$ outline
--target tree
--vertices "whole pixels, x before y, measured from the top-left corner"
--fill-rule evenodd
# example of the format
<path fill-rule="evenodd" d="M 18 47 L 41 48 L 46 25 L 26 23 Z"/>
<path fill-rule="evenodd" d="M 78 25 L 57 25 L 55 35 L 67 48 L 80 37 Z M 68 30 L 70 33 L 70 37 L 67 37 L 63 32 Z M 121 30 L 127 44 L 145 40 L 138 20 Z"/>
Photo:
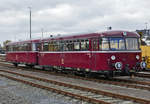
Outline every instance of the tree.
<path fill-rule="evenodd" d="M 0 49 L 2 49 L 1 43 L 0 45 Z"/>
<path fill-rule="evenodd" d="M 6 50 L 6 45 L 11 42 L 11 40 L 7 40 L 3 42 L 3 49 Z"/>

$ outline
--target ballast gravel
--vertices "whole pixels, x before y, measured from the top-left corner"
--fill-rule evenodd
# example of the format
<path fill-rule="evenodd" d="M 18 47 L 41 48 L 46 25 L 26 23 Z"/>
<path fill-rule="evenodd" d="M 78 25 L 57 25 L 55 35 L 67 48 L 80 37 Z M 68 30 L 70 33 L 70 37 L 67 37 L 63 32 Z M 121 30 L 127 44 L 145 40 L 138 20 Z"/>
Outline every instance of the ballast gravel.
<path fill-rule="evenodd" d="M 89 104 L 89 103 L 77 100 L 78 99 L 75 99 L 61 95 L 45 90 L 37 88 L 21 83 L 11 80 L 8 79 L 3 77 L 0 77 L 0 104 Z"/>
<path fill-rule="evenodd" d="M 29 74 L 35 76 L 44 78 L 48 79 L 62 82 L 66 83 L 73 84 L 85 87 L 94 88 L 100 90 L 106 91 L 119 94 L 130 96 L 144 99 L 149 100 L 150 98 L 150 91 L 139 89 L 134 88 L 130 88 L 119 86 L 108 84 L 99 83 L 95 82 L 89 81 L 78 79 L 70 78 L 62 76 L 59 76 L 48 74 L 37 72 L 27 71 L 23 70 L 19 69 L 21 70 L 14 70 L 16 71 L 20 72 L 18 73 Z M 14 69 L 10 70 L 13 71 L 13 70 Z M 5 69 L 7 69 L 6 67 Z"/>

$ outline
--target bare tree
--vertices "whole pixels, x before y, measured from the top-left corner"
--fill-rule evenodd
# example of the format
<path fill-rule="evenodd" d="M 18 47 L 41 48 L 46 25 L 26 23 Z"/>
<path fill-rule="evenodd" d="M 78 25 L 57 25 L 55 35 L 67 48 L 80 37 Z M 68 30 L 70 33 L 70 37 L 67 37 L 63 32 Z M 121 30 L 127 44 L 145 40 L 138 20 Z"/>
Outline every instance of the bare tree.
<path fill-rule="evenodd" d="M 3 49 L 6 50 L 6 45 L 11 42 L 11 40 L 7 40 L 3 42 Z"/>

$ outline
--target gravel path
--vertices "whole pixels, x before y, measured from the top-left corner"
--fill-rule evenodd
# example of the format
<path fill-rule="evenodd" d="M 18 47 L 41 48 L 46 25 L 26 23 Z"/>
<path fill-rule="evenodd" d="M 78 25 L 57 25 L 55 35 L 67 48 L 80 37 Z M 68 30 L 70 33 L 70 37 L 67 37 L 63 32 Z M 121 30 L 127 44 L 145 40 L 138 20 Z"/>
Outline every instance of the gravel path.
<path fill-rule="evenodd" d="M 15 81 L 10 80 L 6 78 L 0 77 L 0 104 L 87 104 L 86 102 L 82 102 L 78 100 L 70 98 L 71 97 L 67 97 L 62 95 L 58 95 L 57 93 L 53 93 L 49 91 L 44 90 L 37 88 L 26 85 L 23 84 Z"/>

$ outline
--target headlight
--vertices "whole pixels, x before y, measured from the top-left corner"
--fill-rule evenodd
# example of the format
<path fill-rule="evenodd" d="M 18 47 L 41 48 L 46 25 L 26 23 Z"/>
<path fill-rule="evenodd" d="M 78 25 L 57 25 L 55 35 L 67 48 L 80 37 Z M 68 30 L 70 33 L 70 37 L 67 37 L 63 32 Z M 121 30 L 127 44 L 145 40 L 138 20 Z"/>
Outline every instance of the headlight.
<path fill-rule="evenodd" d="M 136 59 L 139 60 L 140 59 L 139 55 L 136 55 Z"/>
<path fill-rule="evenodd" d="M 116 58 L 113 54 L 111 57 L 112 60 L 115 60 Z"/>
<path fill-rule="evenodd" d="M 141 62 L 140 65 L 142 69 L 145 68 L 146 68 L 146 63 L 145 62 Z"/>
<path fill-rule="evenodd" d="M 120 62 L 116 62 L 115 64 L 115 68 L 118 69 L 122 69 L 122 63 Z"/>

